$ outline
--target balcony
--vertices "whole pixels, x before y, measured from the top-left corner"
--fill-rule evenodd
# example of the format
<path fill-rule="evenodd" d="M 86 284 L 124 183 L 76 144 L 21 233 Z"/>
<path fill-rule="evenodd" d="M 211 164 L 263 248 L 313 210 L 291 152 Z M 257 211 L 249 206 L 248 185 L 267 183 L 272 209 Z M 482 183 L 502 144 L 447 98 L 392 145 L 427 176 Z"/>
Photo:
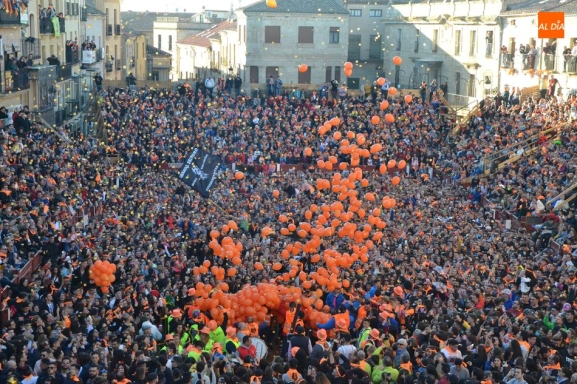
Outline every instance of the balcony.
<path fill-rule="evenodd" d="M 113 34 L 113 28 L 112 24 L 107 24 L 107 36 L 112 36 Z"/>
<path fill-rule="evenodd" d="M 501 66 L 502 68 L 513 69 L 514 67 L 514 54 L 507 53 L 502 55 L 502 61 Z"/>
<path fill-rule="evenodd" d="M 32 43 L 31 38 L 28 38 L 23 40 L 22 45 L 22 56 L 27 57 L 32 54 L 32 60 L 38 60 L 41 58 L 40 45 L 41 47 L 40 41 L 36 38 Z"/>
<path fill-rule="evenodd" d="M 115 25 L 115 33 L 116 35 L 120 35 L 121 33 L 121 25 L 117 25 L 119 24 Z"/>
<path fill-rule="evenodd" d="M 116 60 L 116 70 L 121 70 L 122 68 L 122 64 L 121 60 Z"/>
<path fill-rule="evenodd" d="M 66 63 L 69 64 L 75 64 L 80 62 L 80 52 L 77 50 L 67 49 L 66 52 Z"/>
<path fill-rule="evenodd" d="M 105 66 L 106 72 L 112 72 L 114 67 L 114 65 L 113 61 L 110 61 L 106 62 Z"/>
<path fill-rule="evenodd" d="M 83 50 L 82 53 L 82 63 L 85 64 L 93 64 L 102 60 L 102 58 L 101 49 L 97 49 L 95 50 Z"/>
<path fill-rule="evenodd" d="M 55 34 L 54 24 L 53 19 L 47 18 L 41 18 L 40 21 L 40 34 Z M 65 26 L 65 19 L 63 18 L 58 18 L 59 26 L 59 31 L 60 33 L 64 33 L 66 31 Z"/>
<path fill-rule="evenodd" d="M 25 69 L 21 69 L 18 71 L 5 71 L 4 73 L 5 89 L 5 93 L 17 92 L 23 90 L 29 89 L 29 72 Z"/>
<path fill-rule="evenodd" d="M 28 25 L 28 15 L 26 14 L 22 15 L 19 11 L 11 13 L 10 15 L 5 9 L 1 9 L 0 12 L 0 25 Z"/>
<path fill-rule="evenodd" d="M 71 79 L 72 77 L 72 64 L 64 64 L 66 65 L 57 66 L 56 69 L 57 76 L 56 80 L 57 82 Z"/>

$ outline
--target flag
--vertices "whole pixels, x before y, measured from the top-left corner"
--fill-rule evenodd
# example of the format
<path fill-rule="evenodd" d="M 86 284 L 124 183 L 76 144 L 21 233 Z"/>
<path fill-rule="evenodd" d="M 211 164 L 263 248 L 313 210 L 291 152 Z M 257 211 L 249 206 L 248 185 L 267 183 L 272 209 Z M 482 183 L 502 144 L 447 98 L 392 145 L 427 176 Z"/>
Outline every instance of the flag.
<path fill-rule="evenodd" d="M 54 16 L 51 20 L 53 24 L 55 38 L 60 36 L 60 22 L 58 17 Z"/>
<path fill-rule="evenodd" d="M 180 171 L 179 178 L 186 184 L 198 192 L 204 197 L 209 198 L 209 192 L 214 182 L 222 160 L 219 157 L 209 154 L 205 151 L 199 148 L 195 148 L 187 157 Z"/>

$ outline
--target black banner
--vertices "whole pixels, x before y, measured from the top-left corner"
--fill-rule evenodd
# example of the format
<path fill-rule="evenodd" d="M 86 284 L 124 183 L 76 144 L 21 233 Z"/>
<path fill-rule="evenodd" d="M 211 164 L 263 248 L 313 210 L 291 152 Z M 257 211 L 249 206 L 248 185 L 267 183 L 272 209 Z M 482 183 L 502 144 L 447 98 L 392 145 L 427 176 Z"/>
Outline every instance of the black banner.
<path fill-rule="evenodd" d="M 209 192 L 216 178 L 222 160 L 218 156 L 211 155 L 199 148 L 195 148 L 189 155 L 184 162 L 179 174 L 179 178 L 186 184 L 201 194 L 205 198 L 209 198 Z"/>

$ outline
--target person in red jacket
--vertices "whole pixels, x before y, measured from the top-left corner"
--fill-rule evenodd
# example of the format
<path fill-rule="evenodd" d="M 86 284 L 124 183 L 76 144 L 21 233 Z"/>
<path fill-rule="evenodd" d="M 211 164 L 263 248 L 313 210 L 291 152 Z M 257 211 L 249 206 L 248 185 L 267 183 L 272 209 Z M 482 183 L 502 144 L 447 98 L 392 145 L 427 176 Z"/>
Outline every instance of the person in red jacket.
<path fill-rule="evenodd" d="M 245 357 L 250 356 L 251 358 L 256 360 L 256 348 L 252 343 L 251 337 L 249 336 L 244 336 L 242 342 L 242 344 L 238 347 L 237 351 L 238 357 L 242 360 L 246 359 L 245 358 Z"/>

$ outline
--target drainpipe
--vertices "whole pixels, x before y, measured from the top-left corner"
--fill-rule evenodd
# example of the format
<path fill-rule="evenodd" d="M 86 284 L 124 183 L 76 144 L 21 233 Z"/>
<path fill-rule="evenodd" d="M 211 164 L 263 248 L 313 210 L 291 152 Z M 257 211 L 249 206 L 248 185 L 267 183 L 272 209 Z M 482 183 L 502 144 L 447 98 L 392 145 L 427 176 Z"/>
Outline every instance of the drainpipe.
<path fill-rule="evenodd" d="M 499 27 L 500 40 L 498 41 L 500 42 L 497 48 L 499 53 L 498 54 L 498 66 L 497 64 L 498 69 L 497 84 L 498 90 L 500 93 L 501 89 L 501 75 L 502 71 L 501 69 L 501 65 L 503 58 L 501 50 L 501 48 L 504 44 L 504 20 L 501 16 L 497 16 L 497 20 Z"/>

